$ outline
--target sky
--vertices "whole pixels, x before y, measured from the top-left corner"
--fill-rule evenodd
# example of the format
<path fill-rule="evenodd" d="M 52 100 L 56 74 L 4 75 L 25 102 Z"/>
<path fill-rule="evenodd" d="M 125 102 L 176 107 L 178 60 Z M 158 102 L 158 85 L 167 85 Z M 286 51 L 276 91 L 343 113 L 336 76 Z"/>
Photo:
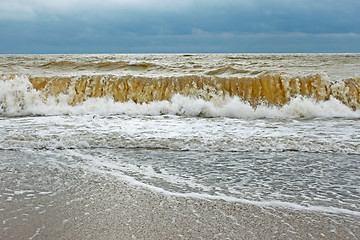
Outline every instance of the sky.
<path fill-rule="evenodd" d="M 196 53 L 243 53 L 344 52 L 360 53 L 360 0 L 190 0 L 0 0 L 0 54 L 17 53 Z"/>

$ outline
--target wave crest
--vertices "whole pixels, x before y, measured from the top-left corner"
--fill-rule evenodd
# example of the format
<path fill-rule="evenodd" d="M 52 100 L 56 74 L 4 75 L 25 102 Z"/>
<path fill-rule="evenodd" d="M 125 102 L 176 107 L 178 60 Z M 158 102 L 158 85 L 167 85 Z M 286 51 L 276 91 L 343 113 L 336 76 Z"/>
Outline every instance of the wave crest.
<path fill-rule="evenodd" d="M 330 82 L 326 77 L 319 75 L 291 78 L 278 75 L 268 75 L 251 78 L 229 78 L 190 76 L 156 78 L 128 76 L 99 75 L 68 77 L 31 77 L 15 75 L 2 75 L 1 80 L 2 87 L 0 93 L 0 114 L 4 116 L 40 114 L 50 115 L 59 114 L 85 114 L 89 113 L 124 114 L 142 114 L 151 115 L 172 114 L 188 116 L 223 117 L 345 117 L 359 117 L 360 102 L 359 95 L 360 78 L 347 79 L 340 82 Z"/>

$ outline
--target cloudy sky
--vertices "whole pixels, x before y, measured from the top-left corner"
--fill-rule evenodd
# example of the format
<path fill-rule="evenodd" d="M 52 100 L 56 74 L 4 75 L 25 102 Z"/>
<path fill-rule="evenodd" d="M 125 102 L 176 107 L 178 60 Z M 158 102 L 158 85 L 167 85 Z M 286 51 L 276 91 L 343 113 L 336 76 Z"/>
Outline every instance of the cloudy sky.
<path fill-rule="evenodd" d="M 99 53 L 198 52 L 360 52 L 360 0 L 191 0 L 0 0 L 0 53 Z"/>

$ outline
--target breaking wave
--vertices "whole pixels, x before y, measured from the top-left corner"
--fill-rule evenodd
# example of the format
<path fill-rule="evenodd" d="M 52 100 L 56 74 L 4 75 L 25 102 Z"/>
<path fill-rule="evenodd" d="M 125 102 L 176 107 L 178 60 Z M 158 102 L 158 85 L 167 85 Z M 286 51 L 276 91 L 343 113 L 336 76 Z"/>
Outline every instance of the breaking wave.
<path fill-rule="evenodd" d="M 151 115 L 158 115 L 171 114 L 185 116 L 218 117 L 251 118 L 327 117 L 345 117 L 356 118 L 360 117 L 360 100 L 359 96 L 360 78 L 351 78 L 336 82 L 329 81 L 327 77 L 322 75 L 311 75 L 303 77 L 289 77 L 278 75 L 266 75 L 246 78 L 232 77 L 225 78 L 214 76 L 195 76 L 161 77 L 154 78 L 150 77 L 106 75 L 88 75 L 68 77 L 61 76 L 45 77 L 31 77 L 23 75 L 9 74 L 0 76 L 0 116 L 79 114 L 89 114 L 93 113 L 106 114 Z"/>

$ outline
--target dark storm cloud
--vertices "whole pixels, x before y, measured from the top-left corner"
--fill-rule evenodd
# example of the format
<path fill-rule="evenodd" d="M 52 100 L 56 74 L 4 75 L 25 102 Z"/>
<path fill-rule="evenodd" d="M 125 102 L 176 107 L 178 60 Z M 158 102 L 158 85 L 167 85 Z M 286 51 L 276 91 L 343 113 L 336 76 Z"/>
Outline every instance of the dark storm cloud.
<path fill-rule="evenodd" d="M 202 0 L 167 1 L 163 0 L 119 1 L 114 0 L 92 1 L 77 0 L 49 1 L 1 0 L 0 5 L 0 53 L 21 52 L 57 53 L 86 52 L 306 52 L 310 51 L 327 52 L 359 52 L 360 26 L 360 2 L 347 0 L 341 1 L 320 0 L 316 1 L 283 1 L 277 0 L 259 1 L 242 0 L 238 1 Z"/>

